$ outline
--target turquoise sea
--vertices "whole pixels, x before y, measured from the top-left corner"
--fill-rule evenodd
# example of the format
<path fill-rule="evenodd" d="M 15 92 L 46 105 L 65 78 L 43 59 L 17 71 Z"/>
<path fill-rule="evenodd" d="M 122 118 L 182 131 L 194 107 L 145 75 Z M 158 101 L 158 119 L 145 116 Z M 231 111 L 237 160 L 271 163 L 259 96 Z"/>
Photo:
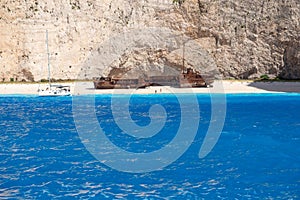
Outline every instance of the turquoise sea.
<path fill-rule="evenodd" d="M 85 115 L 84 107 L 92 106 L 84 103 L 89 98 L 95 98 L 94 110 L 96 119 L 109 140 L 121 149 L 137 154 L 154 152 L 167 146 L 174 138 L 180 125 L 182 110 L 189 104 L 189 108 L 197 106 L 200 112 L 197 119 L 193 118 L 188 119 L 190 126 L 183 127 L 187 138 L 193 132 L 192 127 L 199 126 L 192 142 L 179 158 L 165 167 L 152 171 L 139 173 L 135 172 L 126 172 L 114 169 L 105 164 L 108 161 L 96 159 L 85 145 L 92 141 L 83 141 L 77 130 L 81 128 L 74 121 L 72 107 L 73 97 L 67 97 L 49 98 L 33 96 L 0 96 L 0 199 L 300 199 L 300 94 L 244 94 L 226 95 L 226 113 L 224 125 L 220 137 L 211 152 L 203 158 L 199 158 L 198 154 L 211 121 L 211 96 L 206 94 L 197 95 L 197 103 L 191 102 L 189 95 L 182 95 L 180 103 L 175 95 L 135 95 L 131 97 L 128 106 L 131 116 L 119 115 L 117 119 L 112 114 L 110 95 L 88 96 L 78 97 L 82 105 L 82 116 Z M 149 108 L 157 103 L 165 108 L 166 122 L 158 133 L 148 138 L 135 138 L 125 133 L 118 125 L 118 121 L 132 121 L 141 126 L 146 126 L 150 124 Z M 119 160 L 118 154 L 110 156 L 108 160 Z M 122 105 L 122 98 L 121 94 L 114 99 Z M 97 146 L 104 146 L 103 141 L 98 141 Z M 103 148 L 103 155 L 107 153 Z M 215 104 L 224 103 L 216 101 Z M 135 133 L 134 126 L 131 131 Z"/>

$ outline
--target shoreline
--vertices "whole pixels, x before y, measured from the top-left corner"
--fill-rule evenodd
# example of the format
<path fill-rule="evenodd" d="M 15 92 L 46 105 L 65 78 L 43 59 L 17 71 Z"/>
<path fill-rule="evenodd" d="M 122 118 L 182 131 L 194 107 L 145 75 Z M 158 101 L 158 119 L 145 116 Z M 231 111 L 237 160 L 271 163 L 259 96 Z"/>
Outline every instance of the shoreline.
<path fill-rule="evenodd" d="M 180 93 L 219 93 L 232 94 L 255 93 L 300 93 L 300 81 L 265 81 L 235 80 L 226 80 L 220 81 L 218 80 L 213 82 L 213 87 L 205 88 L 174 88 L 166 86 L 161 86 L 149 87 L 145 89 L 111 89 L 95 90 L 92 82 L 76 82 L 54 83 L 51 84 L 58 84 L 70 86 L 72 95 L 105 94 L 157 94 Z M 2 83 L 0 86 L 0 95 L 38 95 L 38 89 L 46 87 L 48 83 Z"/>

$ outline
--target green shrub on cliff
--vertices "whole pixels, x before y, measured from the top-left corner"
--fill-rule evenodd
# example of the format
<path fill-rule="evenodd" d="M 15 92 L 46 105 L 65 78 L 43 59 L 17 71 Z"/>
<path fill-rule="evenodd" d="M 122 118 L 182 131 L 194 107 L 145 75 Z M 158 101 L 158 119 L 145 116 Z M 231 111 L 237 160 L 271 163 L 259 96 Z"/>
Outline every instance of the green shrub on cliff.
<path fill-rule="evenodd" d="M 184 3 L 185 0 L 173 0 L 174 5 L 175 4 L 177 4 L 182 5 L 180 4 Z"/>

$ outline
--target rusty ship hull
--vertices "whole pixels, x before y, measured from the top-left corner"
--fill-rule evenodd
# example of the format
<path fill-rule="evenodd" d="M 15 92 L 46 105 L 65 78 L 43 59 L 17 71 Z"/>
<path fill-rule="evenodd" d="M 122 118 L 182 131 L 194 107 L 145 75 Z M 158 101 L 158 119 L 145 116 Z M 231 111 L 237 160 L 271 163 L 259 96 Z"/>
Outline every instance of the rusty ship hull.
<path fill-rule="evenodd" d="M 199 72 L 195 71 L 189 67 L 187 70 L 176 76 L 175 75 L 165 76 L 150 76 L 144 79 L 138 78 L 127 79 L 123 78 L 106 77 L 102 77 L 98 78 L 97 77 L 93 78 L 93 81 L 95 89 L 121 89 L 140 88 L 144 88 L 148 86 L 168 86 L 176 88 L 188 88 L 195 87 L 193 88 L 202 87 L 208 87 L 210 83 L 206 82 Z"/>

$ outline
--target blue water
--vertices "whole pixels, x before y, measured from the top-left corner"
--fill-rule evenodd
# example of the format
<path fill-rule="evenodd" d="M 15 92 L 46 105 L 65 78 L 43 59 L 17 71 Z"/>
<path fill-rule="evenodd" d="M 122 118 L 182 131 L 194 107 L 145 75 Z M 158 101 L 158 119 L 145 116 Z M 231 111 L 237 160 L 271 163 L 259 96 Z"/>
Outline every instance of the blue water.
<path fill-rule="evenodd" d="M 33 96 L 0 96 L 0 199 L 151 199 L 300 199 L 300 94 L 250 94 L 248 95 L 226 95 L 227 109 L 224 127 L 221 135 L 215 147 L 205 158 L 199 159 L 198 153 L 209 125 L 211 114 L 210 95 L 197 95 L 200 111 L 200 125 L 194 141 L 188 149 L 180 158 L 170 165 L 159 170 L 145 173 L 128 173 L 115 170 L 98 161 L 85 147 L 79 136 L 74 122 L 72 110 L 72 97 L 46 98 L 41 98 Z M 117 127 L 110 108 L 111 96 L 96 96 L 95 110 L 98 121 L 110 140 L 115 144 L 127 151 L 138 153 L 155 151 L 165 146 L 175 137 L 180 119 L 180 109 L 186 105 L 180 105 L 175 96 L 158 95 L 154 96 L 132 96 L 130 103 L 131 118 L 139 125 L 146 126 L 151 122 L 148 113 L 150 106 L 154 104 L 160 104 L 165 107 L 168 115 L 164 128 L 156 135 L 150 138 L 137 139 L 124 133 Z M 189 104 L 189 95 L 186 94 L 184 103 Z M 189 123 L 194 124 L 195 119 L 191 119 Z"/>

